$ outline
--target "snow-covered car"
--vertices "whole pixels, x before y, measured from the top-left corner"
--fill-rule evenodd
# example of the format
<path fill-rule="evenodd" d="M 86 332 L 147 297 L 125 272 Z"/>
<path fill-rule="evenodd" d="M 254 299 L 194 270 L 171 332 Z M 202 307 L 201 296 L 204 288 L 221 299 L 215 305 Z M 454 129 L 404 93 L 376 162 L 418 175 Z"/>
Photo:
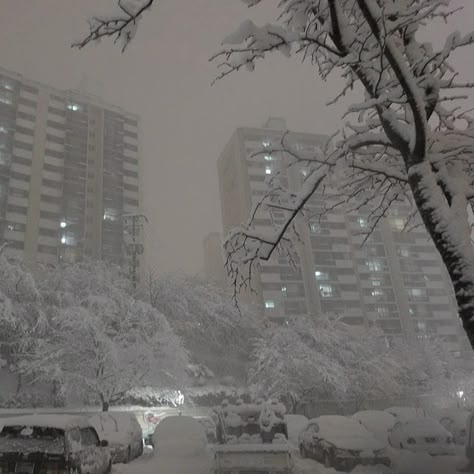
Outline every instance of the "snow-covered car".
<path fill-rule="evenodd" d="M 66 415 L 32 415 L 5 419 L 0 434 L 0 473 L 19 473 L 23 474 L 50 473 L 62 473 L 107 474 L 111 472 L 112 465 L 110 453 L 106 441 L 101 441 L 95 429 L 91 426 L 86 418 Z"/>
<path fill-rule="evenodd" d="M 470 414 L 467 410 L 459 409 L 452 409 L 448 410 L 444 410 L 436 412 L 436 418 L 444 428 L 445 428 L 453 435 L 454 441 L 457 444 L 462 445 L 466 444 L 467 434 L 467 425 Z"/>
<path fill-rule="evenodd" d="M 389 443 L 393 448 L 406 449 L 413 452 L 423 452 L 432 455 L 452 455 L 456 454 L 454 442 L 452 434 L 448 431 L 437 421 L 429 417 L 424 417 L 412 421 L 402 422 L 398 422 L 391 430 L 389 434 Z"/>
<path fill-rule="evenodd" d="M 212 467 L 212 459 L 207 449 L 207 441 L 204 428 L 195 418 L 188 416 L 170 416 L 163 419 L 157 426 L 153 436 L 153 443 L 154 447 L 153 460 L 157 465 L 157 472 L 169 474 L 209 474 Z"/>
<path fill-rule="evenodd" d="M 205 431 L 207 440 L 209 444 L 214 444 L 217 442 L 217 438 L 216 423 L 209 417 L 196 417 L 197 421 L 202 425 Z"/>
<path fill-rule="evenodd" d="M 305 429 L 308 424 L 308 419 L 305 415 L 291 414 L 287 414 L 284 418 L 286 422 L 288 435 L 288 439 L 293 445 L 298 446 L 298 438 L 300 433 Z"/>
<path fill-rule="evenodd" d="M 385 450 L 386 444 L 376 439 L 356 420 L 343 416 L 323 416 L 310 420 L 306 428 L 299 436 L 299 448 L 302 457 L 311 457 L 322 463 L 327 467 L 333 467 L 337 470 L 350 471 L 358 465 L 374 465 L 381 464 L 389 466 L 391 461 Z"/>
<path fill-rule="evenodd" d="M 127 463 L 143 454 L 143 435 L 141 427 L 134 413 L 120 412 L 105 412 L 96 414 L 89 418 L 89 422 L 96 430 L 100 439 L 108 442 L 112 457 L 112 463 Z"/>
<path fill-rule="evenodd" d="M 404 407 L 394 406 L 396 407 L 391 407 L 384 410 L 394 416 L 398 421 L 402 422 L 416 420 L 427 416 L 426 412 L 423 408 L 409 407 Z"/>
<path fill-rule="evenodd" d="M 378 410 L 363 410 L 365 411 L 360 411 L 352 415 L 352 418 L 360 423 L 377 439 L 385 443 L 388 443 L 388 433 L 395 424 L 396 424 L 397 420 L 393 415 L 387 412 Z"/>

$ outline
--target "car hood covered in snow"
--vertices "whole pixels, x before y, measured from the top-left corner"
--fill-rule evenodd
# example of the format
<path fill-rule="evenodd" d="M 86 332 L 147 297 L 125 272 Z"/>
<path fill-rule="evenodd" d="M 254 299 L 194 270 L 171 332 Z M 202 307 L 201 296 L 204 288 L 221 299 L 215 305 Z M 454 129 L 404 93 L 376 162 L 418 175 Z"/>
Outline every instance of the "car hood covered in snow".
<path fill-rule="evenodd" d="M 383 443 L 373 438 L 362 438 L 350 436 L 340 436 L 342 435 L 333 436 L 329 435 L 324 437 L 324 440 L 333 445 L 337 448 L 349 450 L 354 451 L 376 451 L 384 449 L 386 445 Z"/>

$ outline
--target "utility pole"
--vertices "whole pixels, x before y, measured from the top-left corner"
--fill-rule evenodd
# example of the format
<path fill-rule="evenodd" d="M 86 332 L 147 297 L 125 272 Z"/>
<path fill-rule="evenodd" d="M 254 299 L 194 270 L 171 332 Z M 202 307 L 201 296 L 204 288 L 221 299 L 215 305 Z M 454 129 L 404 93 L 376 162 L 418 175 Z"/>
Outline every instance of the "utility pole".
<path fill-rule="evenodd" d="M 137 288 L 138 280 L 138 272 L 139 262 L 138 257 L 143 254 L 144 250 L 143 239 L 142 239 L 144 223 L 148 223 L 148 220 L 146 216 L 142 214 L 127 214 L 123 216 L 125 239 L 125 249 L 126 253 L 129 258 L 129 277 L 135 290 Z"/>

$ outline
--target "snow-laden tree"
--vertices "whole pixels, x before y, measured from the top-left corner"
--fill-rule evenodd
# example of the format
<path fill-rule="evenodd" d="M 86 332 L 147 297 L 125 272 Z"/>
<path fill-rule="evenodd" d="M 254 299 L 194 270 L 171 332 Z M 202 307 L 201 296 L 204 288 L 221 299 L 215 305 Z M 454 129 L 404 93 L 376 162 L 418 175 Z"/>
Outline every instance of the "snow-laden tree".
<path fill-rule="evenodd" d="M 471 117 L 462 109 L 463 91 L 474 85 L 461 79 L 449 61 L 454 52 L 474 43 L 474 34 L 450 33 L 439 50 L 420 39 L 420 30 L 446 20 L 455 12 L 448 0 L 281 0 L 278 4 L 279 14 L 277 22 L 259 26 L 248 20 L 225 39 L 225 48 L 215 56 L 221 69 L 219 79 L 242 68 L 253 69 L 257 61 L 276 51 L 285 55 L 300 54 L 304 60 L 311 61 L 322 78 L 326 80 L 333 74 L 341 75 L 345 82 L 335 102 L 354 90 L 364 90 L 364 99 L 348 109 L 345 126 L 332 139 L 323 154 L 303 154 L 283 139 L 281 146 L 291 158 L 289 166 L 304 164 L 307 169 L 305 184 L 295 193 L 279 183 L 270 190 L 258 206 L 271 209 L 277 207 L 285 213 L 285 219 L 270 233 L 263 235 L 255 231 L 251 221 L 232 232 L 225 243 L 228 271 L 236 287 L 247 286 L 252 268 L 262 260 L 268 260 L 275 250 L 286 244 L 296 216 L 302 212 L 311 196 L 325 182 L 336 189 L 343 203 L 357 207 L 369 205 L 372 229 L 393 204 L 402 200 L 412 201 L 441 256 L 452 281 L 463 325 L 474 347 L 474 247 L 470 238 L 471 229 L 468 220 L 468 204 L 474 201 L 474 125 Z M 155 1 L 151 0 L 118 0 L 118 14 L 109 18 L 94 18 L 90 23 L 90 34 L 77 45 L 82 47 L 103 37 L 112 37 L 126 46 L 134 36 L 138 22 Z M 265 0 L 241 0 L 249 6 L 260 4 Z"/>
<path fill-rule="evenodd" d="M 143 298 L 166 316 L 175 333 L 181 338 L 192 359 L 194 371 L 210 374 L 206 367 L 212 371 L 218 379 L 230 376 L 239 379 L 244 378 L 252 341 L 258 334 L 261 329 L 261 321 L 256 313 L 250 308 L 243 305 L 238 310 L 225 292 L 198 278 L 184 275 L 155 275 L 150 272 L 143 288 Z"/>
<path fill-rule="evenodd" d="M 381 333 L 376 329 L 349 325 L 339 320 L 322 319 L 315 325 L 307 318 L 297 318 L 291 325 L 270 327 L 255 343 L 248 380 L 254 391 L 260 396 L 279 397 L 295 408 L 298 403 L 317 400 L 355 401 L 360 407 L 366 399 L 389 398 L 403 394 L 403 388 L 400 383 L 402 372 L 400 364 L 386 346 Z"/>
<path fill-rule="evenodd" d="M 7 259 L 0 252 L 0 353 L 5 356 L 10 370 L 18 376 L 17 394 L 22 386 L 23 366 L 31 360 L 33 348 L 37 342 L 46 336 L 50 324 L 42 306 L 42 296 L 32 273 L 26 269 L 20 261 Z"/>
<path fill-rule="evenodd" d="M 180 341 L 162 314 L 150 305 L 134 298 L 131 293 L 128 281 L 120 275 L 119 270 L 104 263 L 81 263 L 53 271 L 45 279 L 45 298 L 52 316 L 49 338 L 38 341 L 34 348 L 34 356 L 25 368 L 30 373 L 44 379 L 58 381 L 64 390 L 95 397 L 102 405 L 103 410 L 107 410 L 110 404 L 118 402 L 128 391 L 136 387 L 152 385 L 167 388 L 181 388 L 185 378 L 187 355 Z"/>

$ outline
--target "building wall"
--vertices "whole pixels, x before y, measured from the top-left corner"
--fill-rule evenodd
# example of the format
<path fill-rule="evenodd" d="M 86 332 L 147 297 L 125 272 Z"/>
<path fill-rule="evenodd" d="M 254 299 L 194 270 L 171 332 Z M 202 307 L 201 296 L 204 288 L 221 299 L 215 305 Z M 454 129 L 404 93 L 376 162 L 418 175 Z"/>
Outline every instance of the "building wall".
<path fill-rule="evenodd" d="M 368 210 L 350 214 L 346 208 L 339 207 L 320 216 L 323 210 L 331 207 L 333 199 L 329 193 L 313 195 L 306 208 L 306 219 L 299 218 L 296 223 L 300 240 L 294 244 L 294 254 L 289 258 L 285 255 L 274 255 L 270 262 L 263 262 L 260 269 L 253 274 L 259 301 L 267 317 L 290 324 L 292 318 L 305 314 L 316 318 L 329 313 L 342 316 L 350 323 L 379 326 L 388 338 L 403 335 L 411 337 L 439 336 L 448 350 L 458 357 L 465 351 L 470 351 L 458 317 L 450 282 L 438 253 L 422 225 L 416 227 L 410 232 L 404 232 L 405 218 L 411 213 L 408 206 L 395 207 L 391 213 L 364 242 L 368 228 Z M 305 179 L 305 168 L 299 165 L 288 167 L 291 157 L 282 153 L 265 154 L 265 147 L 275 149 L 281 141 L 285 128 L 281 122 L 269 121 L 273 125 L 277 124 L 281 128 L 238 129 L 220 159 L 219 174 L 224 232 L 247 220 L 253 207 L 268 190 L 268 179 L 278 180 L 289 189 L 297 191 Z M 306 134 L 292 134 L 292 143 L 302 151 L 316 153 L 326 137 Z M 255 228 L 263 232 L 268 231 L 284 217 L 282 213 L 265 211 L 256 213 Z"/>
<path fill-rule="evenodd" d="M 121 264 L 125 263 L 122 218 L 123 214 L 138 213 L 140 206 L 139 192 L 138 117 L 116 107 L 104 103 L 98 98 L 72 91 L 62 91 L 27 79 L 0 68 L 0 239 L 8 244 L 5 252 L 20 256 L 30 263 L 41 262 L 54 264 L 60 261 L 75 261 L 84 257 L 101 258 Z"/>

